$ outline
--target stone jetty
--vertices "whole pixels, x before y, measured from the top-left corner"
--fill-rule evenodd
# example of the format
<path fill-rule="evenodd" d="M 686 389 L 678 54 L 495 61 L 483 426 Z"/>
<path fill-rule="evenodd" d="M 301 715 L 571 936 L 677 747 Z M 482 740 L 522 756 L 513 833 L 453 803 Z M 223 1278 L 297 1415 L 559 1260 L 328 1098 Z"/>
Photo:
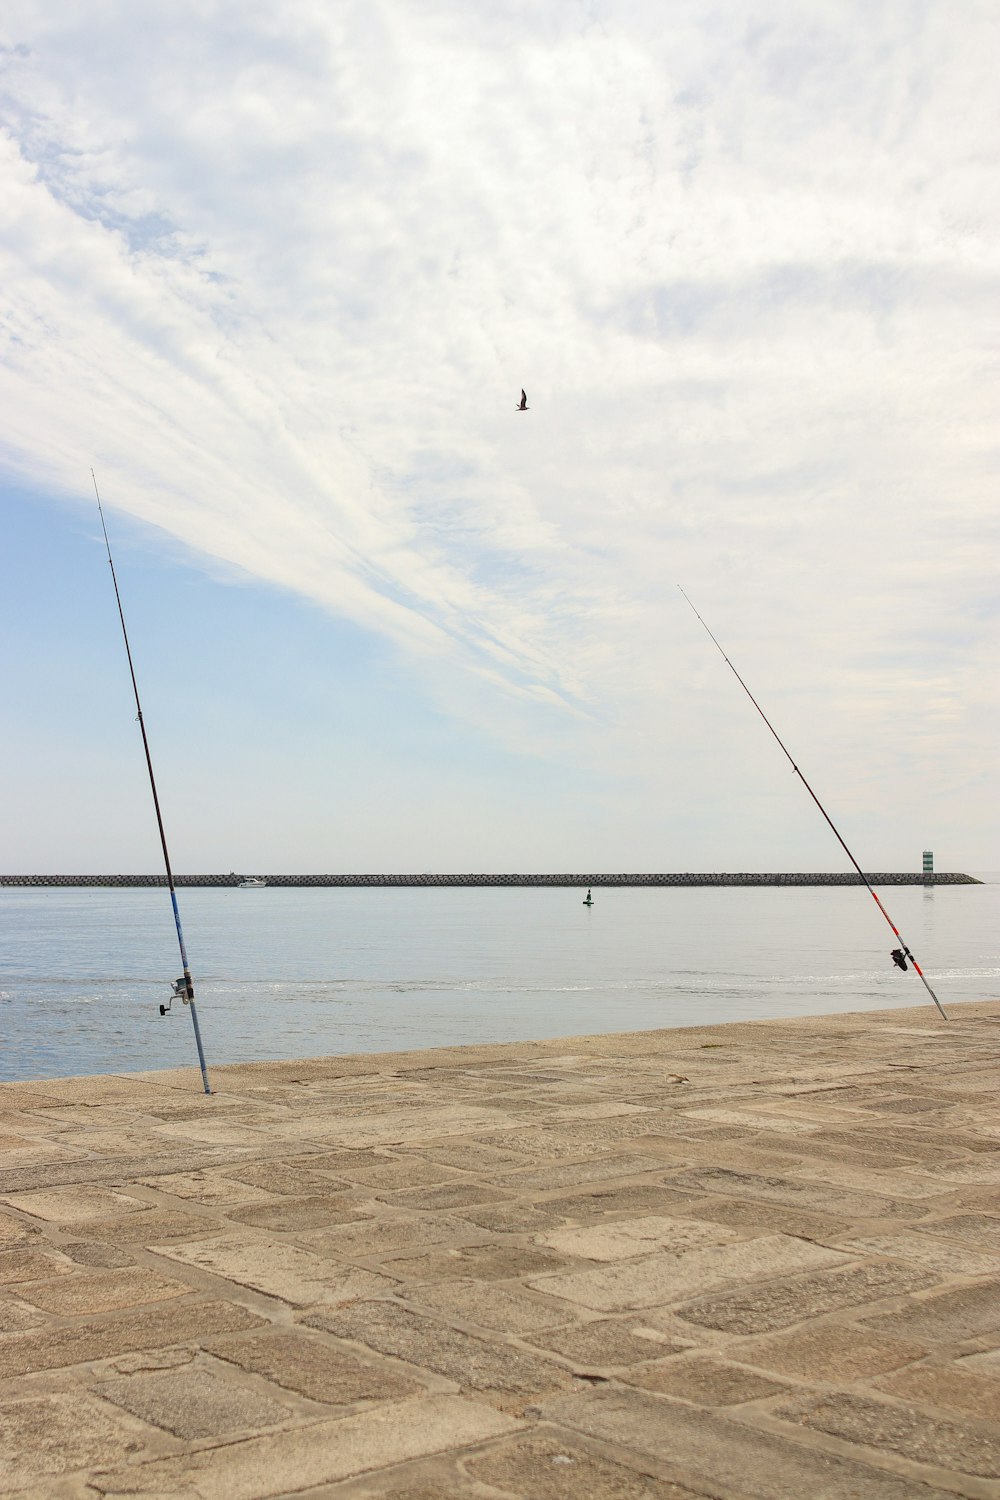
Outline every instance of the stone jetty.
<path fill-rule="evenodd" d="M 457 873 L 381 874 L 271 874 L 259 877 L 272 887 L 630 887 L 835 886 L 863 884 L 860 876 L 853 872 L 787 873 L 777 872 L 711 873 L 533 873 L 521 874 Z M 167 887 L 165 874 L 47 875 L 0 875 L 0 887 Z M 963 873 L 875 872 L 866 877 L 874 886 L 982 884 L 978 879 Z M 236 887 L 247 877 L 233 872 L 226 874 L 176 875 L 175 886 L 191 888 Z"/>
<path fill-rule="evenodd" d="M 321 1500 L 944 1500 L 1000 1496 L 1000 1128 L 995 1111 L 1000 1002 L 958 1005 L 945 1023 L 931 1007 L 648 1033 L 214 1068 L 207 1098 L 196 1069 L 0 1084 L 0 1494 L 20 1500 L 253 1500 L 302 1495 Z"/>

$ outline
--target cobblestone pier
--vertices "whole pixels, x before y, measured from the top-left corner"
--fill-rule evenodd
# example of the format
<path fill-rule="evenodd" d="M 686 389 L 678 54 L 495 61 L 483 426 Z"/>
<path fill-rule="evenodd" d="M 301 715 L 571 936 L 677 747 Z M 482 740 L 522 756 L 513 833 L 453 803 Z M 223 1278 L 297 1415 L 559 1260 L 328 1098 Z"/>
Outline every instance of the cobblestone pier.
<path fill-rule="evenodd" d="M 1000 1134 L 995 1109 L 1000 1002 L 956 1005 L 947 1023 L 931 1007 L 546 1042 L 215 1067 L 208 1098 L 195 1069 L 0 1085 L 0 1495 L 27 1500 L 266 1500 L 730 1500 L 997 1500 L 1000 1488 Z"/>

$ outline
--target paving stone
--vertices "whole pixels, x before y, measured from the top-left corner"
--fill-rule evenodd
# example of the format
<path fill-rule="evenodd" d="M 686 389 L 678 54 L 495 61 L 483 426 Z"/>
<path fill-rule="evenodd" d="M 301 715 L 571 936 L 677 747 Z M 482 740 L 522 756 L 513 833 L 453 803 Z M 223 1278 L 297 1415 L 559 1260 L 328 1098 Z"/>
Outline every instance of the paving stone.
<path fill-rule="evenodd" d="M 561 1104 L 553 1118 L 562 1121 L 584 1120 L 589 1122 L 619 1117 L 626 1117 L 638 1115 L 648 1116 L 649 1111 L 646 1106 L 620 1101 L 609 1100 L 603 1101 L 595 1099 L 587 1102 Z M 644 1120 L 643 1129 L 649 1128 Z"/>
<path fill-rule="evenodd" d="M 574 1156 L 579 1154 L 575 1145 L 563 1144 L 561 1151 L 558 1143 L 547 1142 L 543 1146 L 538 1132 L 532 1130 L 527 1122 L 523 1122 L 513 1129 L 493 1130 L 486 1133 L 477 1132 L 477 1142 L 498 1151 L 512 1153 L 520 1166 L 526 1169 L 531 1165 L 559 1156 Z"/>
<path fill-rule="evenodd" d="M 307 1159 L 311 1164 L 305 1167 L 300 1163 L 295 1165 L 279 1160 L 252 1164 L 226 1171 L 225 1176 L 235 1183 L 260 1190 L 270 1195 L 307 1196 L 318 1193 L 332 1194 L 343 1187 L 345 1183 L 336 1181 L 329 1173 L 312 1166 L 312 1159 Z"/>
<path fill-rule="evenodd" d="M 918 1232 L 955 1238 L 980 1245 L 1000 1254 L 1000 1219 L 984 1214 L 970 1214 L 957 1215 L 928 1222 L 915 1227 Z"/>
<path fill-rule="evenodd" d="M 832 1161 L 875 1170 L 914 1166 L 918 1160 L 898 1147 L 880 1146 L 866 1138 L 863 1143 L 830 1142 L 822 1133 L 803 1138 L 777 1138 L 767 1132 L 756 1136 L 756 1144 L 772 1151 L 786 1152 L 790 1158 L 794 1155 L 800 1165 L 799 1170 L 817 1172 L 819 1162 Z M 794 1170 L 794 1164 L 790 1159 L 789 1168 Z"/>
<path fill-rule="evenodd" d="M 938 1273 L 943 1278 L 953 1276 L 974 1277 L 1000 1273 L 1000 1261 L 997 1257 L 937 1241 L 914 1233 L 902 1233 L 889 1235 L 865 1235 L 836 1241 L 838 1247 L 857 1255 L 879 1255 L 903 1261 Z"/>
<path fill-rule="evenodd" d="M 844 1218 L 812 1210 L 789 1208 L 769 1204 L 717 1199 L 691 1202 L 682 1210 L 686 1216 L 739 1228 L 753 1229 L 764 1233 L 775 1232 L 802 1238 L 831 1241 L 848 1230 L 850 1222 Z"/>
<path fill-rule="evenodd" d="M 585 1133 L 596 1140 L 600 1139 L 609 1144 L 619 1141 L 636 1154 L 650 1152 L 659 1157 L 662 1165 L 670 1165 L 672 1154 L 691 1144 L 686 1127 L 673 1103 L 664 1103 L 663 1094 L 649 1094 L 644 1100 L 638 1092 L 635 1101 L 643 1105 L 643 1112 L 630 1117 L 591 1122 Z M 620 1092 L 628 1092 L 629 1086 L 623 1077 L 615 1086 Z M 679 1165 L 692 1158 L 687 1156 L 673 1163 Z M 562 1128 L 554 1125 L 552 1129 Z"/>
<path fill-rule="evenodd" d="M 782 1272 L 841 1264 L 846 1258 L 842 1254 L 788 1236 L 764 1236 L 757 1239 L 677 1253 L 658 1252 L 635 1262 L 622 1262 L 595 1269 L 536 1278 L 529 1283 L 536 1290 L 602 1311 L 612 1311 L 677 1303 L 694 1294 L 746 1279 L 780 1276 Z M 760 1291 L 766 1296 L 766 1281 Z"/>
<path fill-rule="evenodd" d="M 39 1104 L 21 1104 L 22 1108 L 43 1108 L 57 1104 L 81 1105 L 91 1111 L 96 1104 L 117 1104 L 136 1112 L 141 1112 L 160 1103 L 165 1097 L 163 1087 L 143 1085 L 134 1077 L 123 1077 L 116 1075 L 92 1075 L 84 1077 L 70 1077 L 46 1080 L 42 1089 L 38 1090 Z M 16 1085 L 12 1090 L 11 1099 L 17 1097 Z M 29 1089 L 22 1098 L 31 1094 Z"/>
<path fill-rule="evenodd" d="M 150 1143 L 148 1125 L 144 1121 L 141 1129 L 128 1129 L 121 1123 L 111 1122 L 108 1126 L 98 1129 L 66 1129 L 59 1132 L 58 1139 L 58 1150 L 52 1157 L 67 1160 L 74 1156 L 83 1157 L 90 1155 L 113 1156 L 142 1156 L 148 1152 Z"/>
<path fill-rule="evenodd" d="M 749 1126 L 755 1134 L 764 1130 L 798 1136 L 815 1134 L 820 1128 L 817 1123 L 794 1116 L 758 1110 L 731 1108 L 719 1106 L 703 1106 L 680 1111 L 682 1118 L 695 1121 L 708 1120 L 722 1123 Z"/>
<path fill-rule="evenodd" d="M 309 1327 L 318 1328 L 447 1377 L 467 1390 L 526 1396 L 568 1385 L 573 1377 L 558 1364 L 504 1343 L 490 1342 L 415 1313 L 393 1302 L 359 1303 L 344 1309 L 311 1313 L 302 1320 Z"/>
<path fill-rule="evenodd" d="M 821 1322 L 785 1334 L 742 1341 L 734 1348 L 734 1356 L 744 1363 L 822 1383 L 848 1382 L 889 1371 L 923 1358 L 927 1351 L 927 1345 L 913 1341 L 874 1336 L 859 1326 Z"/>
<path fill-rule="evenodd" d="M 301 1133 L 319 1141 L 327 1137 L 353 1149 L 412 1145 L 415 1140 L 446 1135 L 465 1135 L 491 1130 L 511 1122 L 495 1109 L 453 1105 L 437 1108 L 388 1108 L 383 1101 L 372 1106 L 372 1113 L 368 1118 L 338 1119 L 332 1114 L 324 1126 L 304 1121 Z"/>
<path fill-rule="evenodd" d="M 539 1242 L 567 1255 L 598 1261 L 614 1261 L 649 1254 L 654 1251 L 665 1250 L 677 1253 L 737 1239 L 736 1233 L 728 1228 L 688 1219 L 647 1215 L 640 1218 L 619 1220 L 599 1227 L 564 1229 L 540 1234 Z"/>
<path fill-rule="evenodd" d="M 950 1185 L 939 1178 L 940 1168 L 928 1169 L 918 1165 L 893 1171 L 852 1166 L 842 1160 L 830 1159 L 822 1164 L 805 1162 L 789 1168 L 790 1172 L 824 1191 L 855 1193 L 872 1196 L 885 1195 L 884 1201 L 892 1204 L 896 1217 L 925 1217 L 929 1210 L 926 1200 L 940 1195 L 942 1187 Z"/>
<path fill-rule="evenodd" d="M 657 1183 L 616 1185 L 606 1185 L 589 1192 L 547 1198 L 542 1202 L 546 1211 L 558 1215 L 560 1219 L 580 1221 L 588 1223 L 611 1217 L 627 1217 L 640 1213 L 667 1215 L 676 1208 L 680 1213 L 691 1200 L 691 1195 L 676 1192 Z"/>
<path fill-rule="evenodd" d="M 564 1324 L 570 1315 L 563 1304 L 548 1304 L 542 1299 L 518 1289 L 494 1283 L 469 1279 L 429 1285 L 407 1292 L 407 1300 L 488 1329 L 519 1334 Z"/>
<path fill-rule="evenodd" d="M 916 1490 L 912 1480 L 881 1471 L 866 1462 L 813 1449 L 770 1432 L 760 1432 L 716 1412 L 696 1411 L 628 1386 L 546 1397 L 540 1408 L 543 1418 L 684 1470 L 685 1483 L 698 1482 L 712 1497 L 722 1494 L 745 1500 L 789 1500 L 793 1497 L 814 1496 L 826 1500 L 955 1500 L 954 1493 L 926 1484 Z"/>
<path fill-rule="evenodd" d="M 772 1408 L 772 1416 L 873 1449 L 894 1452 L 914 1462 L 931 1463 L 945 1469 L 991 1478 L 1000 1476 L 1000 1428 L 993 1431 L 939 1419 L 898 1406 L 851 1393 L 833 1393 L 816 1399 L 798 1400 Z"/>
<path fill-rule="evenodd" d="M 378 1164 L 351 1169 L 347 1180 L 355 1184 L 373 1189 L 390 1190 L 405 1189 L 456 1182 L 456 1173 L 450 1169 L 414 1156 L 405 1159 L 384 1161 Z"/>
<path fill-rule="evenodd" d="M 898 1121 L 893 1121 L 887 1134 L 876 1132 L 876 1138 L 884 1139 L 888 1144 L 898 1143 L 900 1148 L 918 1157 L 933 1162 L 952 1160 L 963 1153 L 994 1152 L 997 1148 L 997 1141 L 989 1136 L 980 1119 L 975 1121 L 975 1128 L 964 1129 L 943 1129 L 939 1122 L 924 1122 L 910 1126 Z M 961 1125 L 963 1122 L 953 1119 L 952 1123 Z"/>
<path fill-rule="evenodd" d="M 161 1370 L 180 1370 L 194 1363 L 198 1355 L 198 1349 L 190 1346 L 176 1346 L 131 1353 L 107 1361 L 106 1368 L 107 1372 L 126 1375 Z"/>
<path fill-rule="evenodd" d="M 309 1426 L 307 1442 L 299 1429 L 133 1466 L 112 1474 L 98 1473 L 90 1483 L 103 1496 L 141 1496 L 153 1500 L 268 1500 L 454 1447 L 462 1447 L 498 1437 L 516 1429 L 516 1422 L 493 1408 L 452 1396 L 435 1396 L 398 1405 L 377 1408 Z"/>
<path fill-rule="evenodd" d="M 418 1250 L 425 1246 L 481 1241 L 485 1236 L 458 1220 L 428 1215 L 403 1218 L 371 1218 L 359 1224 L 322 1231 L 309 1231 L 297 1235 L 297 1241 L 319 1253 L 357 1260 L 376 1260 Z"/>
<path fill-rule="evenodd" d="M 124 1192 L 97 1186 L 84 1185 L 8 1194 L 6 1201 L 12 1206 L 44 1221 L 77 1225 L 85 1221 L 133 1214 L 148 1209 L 148 1204 Z"/>
<path fill-rule="evenodd" d="M 98 1395 L 144 1421 L 188 1440 L 215 1437 L 279 1425 L 289 1419 L 289 1409 L 259 1392 L 207 1368 L 191 1364 L 182 1373 L 145 1373 L 99 1381 L 93 1388 Z"/>
<path fill-rule="evenodd" d="M 211 1107 L 213 1115 L 220 1114 L 227 1119 L 265 1120 L 274 1116 L 274 1112 L 268 1110 L 267 1105 L 257 1105 L 247 1099 L 234 1098 L 217 1092 L 212 1095 Z M 205 1117 L 205 1101 L 201 1097 L 192 1103 L 171 1100 L 151 1109 L 146 1112 L 154 1118 L 170 1123 L 188 1120 L 202 1121 Z"/>
<path fill-rule="evenodd" d="M 96 1275 L 77 1274 L 50 1282 L 36 1282 L 20 1288 L 18 1295 L 25 1301 L 44 1310 L 63 1316 L 86 1314 L 122 1309 L 168 1300 L 191 1293 L 192 1287 L 181 1282 L 166 1279 L 144 1268 L 107 1271 Z"/>
<path fill-rule="evenodd" d="M 395 1290 L 396 1283 L 374 1272 L 341 1265 L 292 1244 L 233 1236 L 192 1244 L 153 1246 L 156 1253 L 187 1266 L 196 1267 L 297 1306 L 305 1306 L 315 1303 L 335 1303 Z"/>
<path fill-rule="evenodd" d="M 17 1243 L 29 1240 L 38 1234 L 39 1230 L 36 1224 L 18 1219 L 11 1215 L 0 1211 L 0 1248 L 5 1249 Z"/>
<path fill-rule="evenodd" d="M 73 1268 L 69 1260 L 57 1252 L 37 1248 L 34 1244 L 24 1247 L 0 1252 L 0 1284 L 9 1285 L 71 1274 Z"/>
<path fill-rule="evenodd" d="M 46 1321 L 38 1310 L 0 1296 L 0 1334 L 14 1333 L 37 1327 Z"/>
<path fill-rule="evenodd" d="M 1 1135 L 0 1140 L 0 1157 L 8 1166 L 71 1162 L 85 1155 L 88 1148 L 82 1143 L 77 1143 L 76 1136 L 72 1136 L 72 1142 L 64 1135 L 57 1145 L 42 1137 Z"/>
<path fill-rule="evenodd" d="M 917 1095 L 899 1095 L 891 1098 L 874 1098 L 865 1103 L 865 1108 L 881 1113 L 916 1114 L 944 1109 L 950 1107 L 952 1101 L 931 1096 Z"/>
<path fill-rule="evenodd" d="M 165 1194 L 192 1200 L 207 1206 L 236 1206 L 272 1202 L 272 1195 L 257 1187 L 235 1179 L 216 1169 L 163 1174 L 142 1179 L 145 1185 L 152 1187 Z"/>
<path fill-rule="evenodd" d="M 282 1232 L 322 1228 L 366 1219 L 371 1216 L 354 1200 L 342 1195 L 331 1194 L 302 1197 L 288 1197 L 275 1201 L 227 1211 L 227 1218 L 233 1221 Z"/>
<path fill-rule="evenodd" d="M 967 1095 L 975 1099 L 980 1093 L 995 1094 L 996 1090 L 995 1060 L 993 1066 L 980 1072 L 955 1069 L 956 1076 L 954 1081 L 945 1081 L 941 1086 L 942 1090 L 953 1096 Z"/>
<path fill-rule="evenodd" d="M 76 1264 L 92 1268 L 109 1269 L 118 1269 L 135 1264 L 135 1257 L 129 1252 L 112 1245 L 84 1240 L 72 1243 L 63 1243 L 60 1247 L 60 1253 L 66 1256 Z"/>
<path fill-rule="evenodd" d="M 698 1405 L 712 1407 L 733 1405 L 773 1396 L 788 1390 L 788 1385 L 699 1354 L 688 1357 L 670 1358 L 630 1370 L 622 1378 L 631 1384 Z"/>
<path fill-rule="evenodd" d="M 919 1010 L 543 1043 L 229 1067 L 214 1080 L 223 1093 L 200 1106 L 195 1069 L 114 1081 L 104 1104 L 101 1081 L 72 1080 L 60 1103 L 21 1117 L 13 1104 L 0 1117 L 0 1134 L 26 1141 L 33 1160 L 0 1170 L 0 1193 L 111 1193 L 94 1218 L 44 1220 L 0 1204 L 0 1252 L 35 1248 L 69 1269 L 0 1288 L 0 1366 L 9 1400 L 73 1393 L 111 1379 L 153 1396 L 149 1412 L 196 1386 L 206 1397 L 192 1408 L 213 1434 L 179 1438 L 102 1399 L 99 1408 L 151 1448 L 114 1459 L 121 1487 L 152 1497 L 307 1492 L 339 1500 L 498 1495 L 525 1500 L 551 1479 L 587 1500 L 629 1479 L 565 1463 L 525 1464 L 503 1489 L 468 1464 L 518 1445 L 511 1427 L 469 1447 L 447 1441 L 381 1465 L 380 1433 L 397 1433 L 431 1392 L 468 1380 L 457 1411 L 506 1411 L 543 1425 L 554 1401 L 619 1402 L 639 1434 L 575 1436 L 567 1426 L 536 1425 L 532 1440 L 623 1468 L 663 1495 L 671 1483 L 716 1500 L 932 1497 L 928 1473 L 951 1495 L 984 1500 L 997 1481 L 946 1466 L 955 1428 L 990 1434 L 989 1399 L 1000 1387 L 995 1312 L 968 1278 L 993 1275 L 1000 1134 L 976 1081 L 996 1080 L 993 1034 L 998 1006 L 962 1007 L 947 1028 Z M 313 1297 L 322 1278 L 364 1271 L 375 1279 L 355 1337 L 297 1323 L 280 1296 L 249 1332 L 215 1330 L 205 1299 L 220 1273 L 168 1252 L 240 1242 L 247 1263 L 229 1262 L 229 1298 L 263 1303 L 239 1273 Z M 539 1289 L 548 1277 L 633 1270 L 664 1254 L 694 1269 L 708 1252 L 749 1257 L 715 1288 L 612 1317 Z M 855 1436 L 839 1437 L 772 1412 L 840 1395 L 869 1402 L 863 1413 L 923 1414 L 943 1467 Z M 64 1318 L 31 1306 L 19 1294 L 45 1282 L 40 1297 L 81 1296 L 156 1257 L 160 1274 L 196 1289 L 169 1302 Z M 798 1270 L 754 1259 L 768 1239 L 850 1257 L 830 1267 Z M 261 1438 L 223 1406 L 241 1389 L 288 1414 Z M 94 1464 L 35 1482 L 30 1500 L 97 1494 Z M 150 1111 L 177 1137 L 177 1146 L 148 1151 Z M 314 1201 L 373 1217 L 328 1225 Z M 910 1096 L 931 1106 L 904 1112 L 863 1108 Z M 344 1469 L 343 1441 L 355 1432 L 360 1467 Z M 932 1320 L 933 1338 L 902 1331 L 912 1317 Z M 225 1195 L 217 1205 L 171 1190 L 170 1178 L 198 1194 Z M 374 1342 L 411 1340 L 409 1353 L 380 1353 Z M 194 1146 L 179 1139 L 206 1128 L 218 1143 Z M 340 1315 L 333 1305 L 310 1302 L 302 1316 Z M 356 1417 L 386 1414 L 361 1440 Z M 816 1100 L 833 1083 L 855 1102 Z M 793 1400 L 780 1381 L 813 1386 Z M 707 1303 L 726 1316 L 691 1321 Z M 469 1203 L 486 1192 L 519 1196 Z"/>
<path fill-rule="evenodd" d="M 228 1119 L 199 1122 L 192 1120 L 176 1123 L 163 1123 L 154 1128 L 153 1138 L 168 1141 L 200 1142 L 209 1145 L 256 1148 L 264 1144 L 265 1138 L 265 1124 L 259 1120 L 254 1124 Z"/>
<path fill-rule="evenodd" d="M 910 1162 L 934 1164 L 954 1158 L 957 1151 L 971 1149 L 968 1143 L 971 1138 L 966 1136 L 963 1142 L 953 1147 L 948 1145 L 946 1136 L 937 1129 L 929 1132 L 926 1125 L 917 1130 L 900 1129 L 895 1122 L 889 1132 L 876 1126 L 865 1130 L 864 1139 L 869 1149 L 903 1152 Z M 837 1128 L 823 1130 L 821 1139 L 829 1147 L 845 1146 L 849 1150 L 856 1149 L 858 1141 L 858 1131 Z"/>
<path fill-rule="evenodd" d="M 994 1348 L 976 1353 L 962 1356 L 959 1368 L 966 1369 L 975 1373 L 983 1373 L 992 1378 L 1000 1378 L 1000 1349 Z"/>
<path fill-rule="evenodd" d="M 500 1179 L 501 1185 L 516 1193 L 549 1190 L 614 1179 L 621 1176 L 630 1177 L 653 1171 L 662 1171 L 664 1164 L 660 1158 L 636 1155 L 600 1157 L 596 1159 L 552 1165 L 539 1169 L 506 1174 Z"/>
<path fill-rule="evenodd" d="M 946 1182 L 995 1184 L 1000 1182 L 1000 1153 L 993 1152 L 990 1156 L 982 1155 L 971 1161 L 949 1163 L 939 1166 L 935 1173 Z"/>
<path fill-rule="evenodd" d="M 960 1213 L 993 1216 L 996 1212 L 1000 1194 L 995 1187 L 960 1186 L 949 1184 L 949 1191 L 937 1195 L 926 1203 L 928 1212 L 921 1216 L 921 1220 L 928 1219 L 931 1213 L 938 1217 L 946 1213 Z"/>
<path fill-rule="evenodd" d="M 116 1220 L 97 1220 L 73 1226 L 74 1231 L 94 1241 L 125 1245 L 147 1246 L 176 1238 L 188 1239 L 218 1235 L 225 1227 L 223 1222 L 210 1215 L 198 1215 L 181 1211 L 153 1209 L 145 1213 Z"/>
<path fill-rule="evenodd" d="M 993 1283 L 949 1290 L 919 1300 L 913 1299 L 897 1312 L 864 1319 L 865 1326 L 877 1331 L 933 1342 L 956 1342 L 996 1333 L 1000 1328 L 1000 1285 Z"/>
<path fill-rule="evenodd" d="M 300 1158 L 298 1165 L 305 1169 L 336 1175 L 341 1171 L 380 1164 L 390 1160 L 383 1152 L 364 1150 L 340 1150 L 311 1153 L 308 1157 Z"/>
<path fill-rule="evenodd" d="M 827 1187 L 820 1183 L 783 1177 L 758 1175 L 725 1168 L 710 1168 L 680 1174 L 669 1179 L 669 1186 L 736 1197 L 752 1201 L 758 1200 L 814 1209 L 853 1220 L 857 1218 L 894 1218 L 911 1216 L 912 1210 L 905 1204 L 899 1204 L 892 1198 L 867 1192 L 848 1192 L 837 1186 Z"/>
<path fill-rule="evenodd" d="M 11 1082 L 0 1083 L 0 1105 L 6 1110 L 25 1112 L 44 1109 L 55 1104 L 57 1100 L 55 1095 L 44 1093 L 30 1085 Z"/>
<path fill-rule="evenodd" d="M 419 1155 L 440 1165 L 467 1171 L 494 1174 L 506 1167 L 524 1161 L 519 1154 L 509 1150 L 500 1150 L 477 1141 L 446 1141 L 439 1143 L 429 1143 L 419 1149 Z"/>
<path fill-rule="evenodd" d="M 265 1321 L 244 1308 L 228 1302 L 198 1302 L 169 1306 L 156 1306 L 133 1311 L 126 1317 L 93 1319 L 62 1327 L 12 1335 L 0 1344 L 0 1377 L 15 1376 L 109 1358 L 126 1352 L 200 1340 L 214 1334 L 258 1327 Z"/>
<path fill-rule="evenodd" d="M 529 1341 L 536 1346 L 561 1355 L 583 1366 L 600 1369 L 623 1367 L 681 1352 L 690 1345 L 688 1340 L 680 1343 L 670 1341 L 655 1329 L 647 1328 L 632 1319 L 599 1319 L 575 1324 L 530 1337 Z"/>
<path fill-rule="evenodd" d="M 490 1245 L 471 1245 L 410 1258 L 397 1258 L 392 1263 L 392 1275 L 414 1282 L 459 1279 L 472 1275 L 485 1280 L 499 1280 L 525 1276 L 544 1270 L 553 1270 L 566 1263 L 562 1257 L 548 1251 L 514 1246 Z"/>
<path fill-rule="evenodd" d="M 206 1345 L 206 1350 L 221 1359 L 317 1402 L 340 1405 L 364 1401 L 395 1400 L 421 1392 L 424 1387 L 390 1367 L 367 1362 L 313 1334 L 300 1329 L 293 1332 L 275 1331 L 243 1337 L 216 1339 Z"/>
<path fill-rule="evenodd" d="M 456 1211 L 456 1216 L 488 1231 L 498 1234 L 530 1234 L 549 1227 L 553 1227 L 561 1221 L 561 1214 L 548 1211 L 546 1206 L 532 1206 L 522 1200 L 485 1207 L 463 1208 Z"/>
<path fill-rule="evenodd" d="M 854 1266 L 761 1284 L 749 1290 L 698 1299 L 677 1310 L 682 1320 L 735 1334 L 767 1333 L 815 1316 L 919 1290 L 933 1284 L 934 1277 L 915 1268 L 884 1264 Z M 871 1327 L 882 1326 L 887 1333 L 919 1337 L 919 1329 L 905 1325 L 905 1315 L 893 1313 L 884 1320 L 867 1320 Z"/>
<path fill-rule="evenodd" d="M 556 1433 L 542 1432 L 517 1439 L 493 1449 L 485 1455 L 469 1460 L 465 1466 L 470 1475 L 480 1482 L 531 1500 L 699 1500 L 699 1496 L 688 1488 L 646 1475 L 611 1459 L 593 1454 L 572 1439 Z M 400 1491 L 400 1500 L 410 1500 L 409 1494 Z M 440 1500 L 428 1491 L 427 1500 Z"/>
<path fill-rule="evenodd" d="M 110 1410 L 88 1393 L 79 1392 L 56 1392 L 41 1396 L 0 1402 L 0 1483 L 3 1495 L 23 1494 L 41 1498 L 54 1494 L 60 1477 L 81 1469 L 94 1469 L 121 1463 L 127 1453 L 141 1451 L 142 1445 L 132 1432 L 126 1431 Z"/>
<path fill-rule="evenodd" d="M 422 1210 L 444 1210 L 512 1200 L 512 1194 L 487 1184 L 470 1181 L 461 1181 L 389 1194 L 383 1191 L 376 1192 L 376 1196 L 387 1201 L 398 1207 Z"/>
<path fill-rule="evenodd" d="M 903 1370 L 880 1379 L 877 1383 L 882 1389 L 897 1397 L 914 1400 L 972 1417 L 994 1422 L 1000 1421 L 1000 1384 L 994 1376 L 963 1368 L 965 1361 L 936 1367 L 925 1366 Z"/>

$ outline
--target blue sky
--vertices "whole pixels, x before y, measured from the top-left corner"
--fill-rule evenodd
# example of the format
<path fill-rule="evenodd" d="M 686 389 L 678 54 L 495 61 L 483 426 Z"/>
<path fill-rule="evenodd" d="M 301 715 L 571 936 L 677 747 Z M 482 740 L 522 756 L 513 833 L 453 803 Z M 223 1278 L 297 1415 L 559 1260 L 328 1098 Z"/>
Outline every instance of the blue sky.
<path fill-rule="evenodd" d="M 177 870 L 842 868 L 843 856 L 674 586 L 683 582 L 866 866 L 910 868 L 933 846 L 941 869 L 1000 866 L 997 702 L 998 255 L 996 9 L 901 1 L 837 3 L 519 5 L 271 4 L 50 6 L 13 0 L 0 23 L 0 572 L 4 601 L 1 865 L 12 871 L 154 870 L 159 854 L 89 470 L 101 483 Z"/>

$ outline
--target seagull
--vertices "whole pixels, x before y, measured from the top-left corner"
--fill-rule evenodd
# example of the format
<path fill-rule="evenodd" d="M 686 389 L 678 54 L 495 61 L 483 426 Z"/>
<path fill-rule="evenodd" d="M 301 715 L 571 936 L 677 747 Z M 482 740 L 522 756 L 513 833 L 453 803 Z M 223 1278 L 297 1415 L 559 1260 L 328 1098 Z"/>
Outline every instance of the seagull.
<path fill-rule="evenodd" d="M 521 400 L 519 405 L 516 409 L 520 411 L 525 411 L 530 409 L 527 404 L 527 398 L 524 390 L 522 387 L 521 396 Z"/>

